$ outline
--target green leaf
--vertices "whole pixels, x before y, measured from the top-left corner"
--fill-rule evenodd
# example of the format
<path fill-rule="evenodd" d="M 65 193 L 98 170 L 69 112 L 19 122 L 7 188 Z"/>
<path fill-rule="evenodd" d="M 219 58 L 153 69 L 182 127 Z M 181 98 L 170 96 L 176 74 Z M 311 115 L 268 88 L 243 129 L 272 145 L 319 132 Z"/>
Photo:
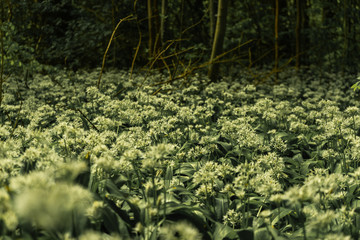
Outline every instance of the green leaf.
<path fill-rule="evenodd" d="M 165 188 L 168 189 L 170 185 L 170 183 L 173 177 L 173 168 L 170 166 L 168 166 L 166 170 L 165 177 Z"/>
<path fill-rule="evenodd" d="M 357 89 L 360 89 L 360 85 L 359 87 L 360 81 L 357 82 L 350 87 L 354 89 L 355 92 Z"/>
<path fill-rule="evenodd" d="M 216 205 L 215 210 L 217 219 L 222 219 L 222 218 L 226 213 L 228 211 L 229 205 L 228 199 L 222 198 L 216 198 Z"/>
<path fill-rule="evenodd" d="M 218 222 L 216 222 L 215 225 L 215 230 L 213 235 L 213 239 L 221 240 L 226 238 L 227 239 L 239 239 L 239 237 L 235 231 L 230 227 L 222 224 Z"/>
<path fill-rule="evenodd" d="M 274 210 L 273 213 L 278 215 L 276 215 L 276 216 L 271 223 L 272 226 L 274 226 L 279 220 L 288 215 L 293 211 L 292 209 L 282 208 L 278 209 L 280 210 Z"/>
<path fill-rule="evenodd" d="M 129 237 L 128 225 L 127 225 L 125 221 L 124 221 L 110 208 L 105 208 L 103 212 L 103 223 L 104 227 L 107 229 L 108 232 L 122 233 L 120 234 L 125 237 L 125 236 Z"/>
<path fill-rule="evenodd" d="M 197 207 L 192 207 L 172 202 L 168 203 L 167 202 L 166 213 L 166 219 L 174 221 L 185 220 L 191 223 L 204 235 L 208 235 L 209 226 L 206 220 L 207 219 L 211 220 L 212 221 L 208 213 L 202 209 Z M 160 215 L 164 213 L 162 208 L 159 212 Z"/>
<path fill-rule="evenodd" d="M 264 228 L 257 229 L 254 234 L 254 239 L 257 240 L 271 240 L 272 238 L 271 234 L 268 232 L 267 228 L 264 227 Z"/>

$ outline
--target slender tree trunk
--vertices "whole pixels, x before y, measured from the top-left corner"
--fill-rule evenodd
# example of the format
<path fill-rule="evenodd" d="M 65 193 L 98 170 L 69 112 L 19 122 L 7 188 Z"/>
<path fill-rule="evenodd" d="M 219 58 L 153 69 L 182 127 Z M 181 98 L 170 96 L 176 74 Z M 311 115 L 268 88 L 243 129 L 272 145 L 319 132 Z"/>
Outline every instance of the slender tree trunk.
<path fill-rule="evenodd" d="M 161 8 L 160 25 L 160 42 L 162 46 L 164 42 L 165 25 L 166 8 L 167 2 L 166 0 L 162 0 L 161 3 Z"/>
<path fill-rule="evenodd" d="M 309 8 L 306 1 L 303 1 L 299 0 L 300 8 L 300 34 L 300 64 L 303 65 L 308 63 L 309 61 L 309 56 L 307 52 L 307 48 L 308 50 L 310 46 L 310 40 L 307 34 L 303 34 L 302 32 L 305 32 L 306 29 L 309 29 L 310 25 L 309 15 L 307 13 L 307 8 Z"/>
<path fill-rule="evenodd" d="M 147 4 L 148 20 L 148 36 L 149 34 L 148 41 L 148 48 L 149 58 L 151 59 L 153 56 L 153 26 L 153 17 L 152 6 L 152 2 L 151 0 L 147 0 Z"/>
<path fill-rule="evenodd" d="M 215 17 L 214 8 L 214 4 L 213 0 L 209 0 L 209 7 L 208 5 L 209 12 L 210 28 L 209 27 L 210 41 L 210 45 L 214 44 L 213 43 L 215 28 Z"/>
<path fill-rule="evenodd" d="M 0 107 L 2 103 L 3 96 L 2 91 L 3 93 L 3 87 L 4 63 L 4 53 L 5 55 L 4 46 L 4 34 L 3 30 L 4 12 L 5 14 L 4 8 L 3 1 L 1 1 L 0 12 L 1 10 L 0 23 L 0 48 L 1 54 L 0 79 Z"/>
<path fill-rule="evenodd" d="M 213 82 L 217 80 L 218 76 L 219 68 L 219 63 L 216 63 L 217 60 L 216 57 L 223 52 L 223 45 L 226 29 L 226 22 L 227 14 L 228 0 L 219 0 L 218 5 L 218 9 L 216 26 L 214 40 L 213 42 L 211 55 L 210 62 L 210 67 L 208 72 L 208 76 Z"/>
<path fill-rule="evenodd" d="M 343 21 L 343 29 L 344 39 L 343 56 L 343 63 L 342 70 L 344 73 L 345 69 L 346 64 L 347 66 L 348 60 L 348 48 L 349 42 L 348 38 L 349 30 L 349 19 L 347 14 L 348 10 L 348 0 L 344 0 L 344 6 L 343 12 L 344 10 Z"/>
<path fill-rule="evenodd" d="M 302 0 L 296 0 L 296 27 L 295 31 L 296 35 L 296 70 L 298 71 L 300 67 L 301 62 L 300 61 L 301 41 L 300 43 L 301 25 L 301 6 L 300 1 Z"/>
<path fill-rule="evenodd" d="M 275 73 L 276 78 L 275 81 L 276 83 L 278 79 L 278 75 L 279 57 L 279 50 L 278 35 L 278 31 L 279 7 L 279 0 L 275 0 L 275 61 L 274 70 L 276 74 Z"/>
<path fill-rule="evenodd" d="M 115 19 L 115 0 L 112 0 L 112 23 L 113 29 L 111 30 L 114 30 L 116 26 Z M 115 37 L 113 47 L 113 64 L 115 67 L 116 63 L 116 57 L 117 45 L 117 41 Z"/>

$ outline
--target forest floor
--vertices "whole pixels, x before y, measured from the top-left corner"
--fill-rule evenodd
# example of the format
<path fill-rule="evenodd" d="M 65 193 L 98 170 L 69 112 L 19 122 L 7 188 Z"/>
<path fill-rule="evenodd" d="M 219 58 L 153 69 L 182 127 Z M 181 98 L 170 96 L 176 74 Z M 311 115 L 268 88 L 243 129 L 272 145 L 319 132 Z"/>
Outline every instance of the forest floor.
<path fill-rule="evenodd" d="M 251 76 L 228 77 L 217 83 L 211 83 L 201 75 L 190 76 L 185 84 L 154 86 L 150 84 L 167 78 L 160 74 L 134 74 L 131 79 L 127 72 L 108 72 L 103 74 L 100 90 L 96 87 L 99 71 L 72 73 L 61 72 L 54 76 L 35 75 L 26 83 L 10 78 L 4 84 L 4 96 L 0 110 L 0 185 L 1 233 L 3 237 L 30 239 L 241 239 L 358 239 L 360 226 L 360 109 L 359 94 L 349 87 L 356 82 L 356 76 L 311 71 L 298 73 L 291 71 L 280 73 L 278 84 L 251 84 Z"/>

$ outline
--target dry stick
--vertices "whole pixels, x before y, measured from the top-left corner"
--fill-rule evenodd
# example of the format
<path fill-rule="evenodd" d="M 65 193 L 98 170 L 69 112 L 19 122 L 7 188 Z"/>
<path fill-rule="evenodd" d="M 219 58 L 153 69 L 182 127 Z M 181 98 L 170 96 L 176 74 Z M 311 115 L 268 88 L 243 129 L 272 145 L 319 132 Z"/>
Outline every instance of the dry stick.
<path fill-rule="evenodd" d="M 139 87 L 142 87 L 144 84 L 149 73 L 156 61 L 160 58 L 163 53 L 167 51 L 174 42 L 171 42 L 166 48 L 159 53 L 157 55 L 154 59 L 150 65 L 150 66 L 146 75 L 144 79 L 140 85 Z"/>
<path fill-rule="evenodd" d="M 111 3 L 112 5 L 111 9 L 112 15 L 112 26 L 114 30 L 115 24 L 115 2 L 114 0 L 110 1 L 113 3 Z M 116 48 L 117 44 L 116 39 L 115 39 L 113 50 L 114 54 L 113 55 L 113 63 L 115 67 L 116 64 L 116 50 L 117 50 Z"/>
<path fill-rule="evenodd" d="M 136 48 L 136 50 L 133 58 L 131 67 L 130 71 L 129 82 L 132 79 L 133 71 L 136 59 L 138 55 L 139 50 L 141 45 L 142 39 L 142 34 L 140 28 L 140 26 L 137 14 L 135 13 L 137 12 L 136 8 L 137 0 L 134 1 L 134 7 L 133 5 L 135 16 L 136 16 L 135 19 L 136 24 L 139 35 L 139 39 L 138 44 Z M 116 96 L 123 90 L 121 90 L 114 96 Z"/>
<path fill-rule="evenodd" d="M 97 84 L 97 88 L 99 89 L 100 85 L 100 83 L 104 67 L 107 53 L 110 47 L 112 41 L 114 37 L 115 33 L 122 22 L 126 20 L 131 20 L 133 19 L 129 19 L 133 16 L 132 14 L 120 20 L 119 23 L 118 23 L 113 31 L 110 39 L 106 50 L 104 54 L 102 62 L 102 66 L 99 77 Z"/>
<path fill-rule="evenodd" d="M 206 62 L 202 64 L 190 68 L 190 65 L 187 66 L 185 70 L 182 74 L 174 78 L 172 78 L 169 80 L 160 82 L 153 85 L 154 86 L 156 86 L 166 84 L 176 80 L 179 79 L 183 78 L 189 75 L 196 70 L 199 69 L 206 67 L 211 64 L 216 63 L 230 62 L 234 62 L 236 60 L 234 59 L 230 59 L 218 60 L 223 57 L 229 53 L 234 51 L 239 48 L 253 41 L 254 40 L 250 40 L 246 42 L 242 44 L 241 44 L 236 47 L 217 56 L 211 61 Z M 152 95 L 156 95 L 161 89 L 163 87 L 161 87 L 155 91 Z"/>
<path fill-rule="evenodd" d="M 140 85 L 140 87 L 143 86 L 143 85 L 146 80 L 147 76 L 155 63 L 159 58 L 162 60 L 174 56 L 178 57 L 176 56 L 180 53 L 178 52 L 174 52 L 176 53 L 166 56 L 168 57 L 163 57 L 162 56 L 169 48 L 172 44 L 186 40 L 186 39 L 179 38 L 179 39 L 172 40 L 168 40 L 167 43 L 169 43 L 169 45 L 155 56 L 151 62 L 149 63 L 150 65 L 148 69 L 147 74 L 144 80 Z M 205 17 L 205 14 L 200 20 L 182 31 L 181 34 L 181 35 L 193 28 L 202 22 Z M 195 47 L 190 47 L 190 48 L 180 51 L 181 54 L 182 53 L 188 51 Z M 140 46 L 139 44 L 138 47 Z M 175 67 L 177 67 L 176 65 Z M 135 56 L 136 58 L 136 55 Z M 134 60 L 133 61 L 134 63 Z"/>
<path fill-rule="evenodd" d="M 171 81 L 172 77 L 172 76 L 170 68 L 163 57 L 161 59 L 163 63 L 165 66 L 165 67 L 167 70 L 169 74 L 169 78 Z"/>
<path fill-rule="evenodd" d="M 264 81 L 270 77 L 270 76 L 274 74 L 278 74 L 280 72 L 287 66 L 291 63 L 296 56 L 294 57 L 290 57 L 287 61 L 286 63 L 285 63 L 281 66 L 276 69 L 274 69 L 270 72 L 268 73 L 262 78 L 257 82 L 256 81 L 255 86 L 261 83 L 266 82 Z"/>
<path fill-rule="evenodd" d="M 76 108 L 75 110 L 79 112 L 92 126 L 97 132 L 100 132 L 98 129 L 87 117 L 81 110 Z"/>
<path fill-rule="evenodd" d="M 133 71 L 135 62 L 136 59 L 139 51 L 142 39 L 142 34 L 140 30 L 140 27 L 139 26 L 137 17 L 136 16 L 136 21 L 139 34 L 139 38 L 138 45 L 137 45 L 135 53 L 133 58 L 131 67 L 129 80 L 133 79 L 132 78 Z"/>
<path fill-rule="evenodd" d="M 13 128 L 11 132 L 10 137 L 12 137 L 18 124 L 19 119 L 20 117 L 20 113 L 22 109 L 23 102 L 24 101 L 20 100 L 20 108 L 19 108 L 17 116 L 15 122 L 13 126 Z M 21 96 L 19 92 L 20 97 L 21 99 Z"/>
<path fill-rule="evenodd" d="M 160 58 L 164 59 L 164 60 L 178 55 L 181 54 L 185 53 L 193 49 L 195 47 L 190 47 L 188 48 L 175 53 L 173 53 L 169 55 L 162 57 Z"/>

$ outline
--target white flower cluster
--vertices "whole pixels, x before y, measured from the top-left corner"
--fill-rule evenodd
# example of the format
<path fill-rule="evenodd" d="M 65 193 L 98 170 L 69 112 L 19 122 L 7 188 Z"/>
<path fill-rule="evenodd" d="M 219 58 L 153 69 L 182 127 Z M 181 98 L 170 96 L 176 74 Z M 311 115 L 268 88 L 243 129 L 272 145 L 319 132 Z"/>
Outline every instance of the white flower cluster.
<path fill-rule="evenodd" d="M 150 86 L 145 83 L 161 81 L 165 77 L 158 73 L 147 77 L 135 73 L 131 80 L 127 73 L 110 71 L 103 76 L 102 88 L 93 87 L 98 77 L 94 72 L 70 75 L 60 74 L 55 78 L 63 87 L 57 85 L 50 79 L 37 76 L 38 81 L 29 84 L 31 89 L 20 98 L 14 93 L 16 88 L 6 83 L 1 109 L 0 131 L 0 217 L 5 234 L 20 234 L 31 226 L 33 235 L 43 233 L 65 239 L 122 239 L 117 235 L 138 239 L 202 239 L 199 229 L 188 221 L 174 222 L 168 220 L 181 213 L 184 219 L 195 217 L 204 225 L 212 225 L 206 232 L 211 236 L 225 232 L 232 236 L 240 229 L 256 232 L 255 236 L 284 236 L 288 238 L 329 239 L 349 239 L 360 234 L 352 227 L 357 224 L 358 198 L 360 182 L 359 103 L 351 99 L 352 95 L 342 92 L 334 75 L 325 75 L 332 80 L 324 88 L 324 75 L 313 75 L 311 80 L 301 79 L 291 71 L 282 73 L 287 80 L 275 86 L 244 84 L 226 79 L 219 83 L 208 83 L 207 79 L 199 76 L 189 77 L 190 85 L 175 82 L 164 86 Z M 99 232 L 104 229 L 112 234 Z"/>

